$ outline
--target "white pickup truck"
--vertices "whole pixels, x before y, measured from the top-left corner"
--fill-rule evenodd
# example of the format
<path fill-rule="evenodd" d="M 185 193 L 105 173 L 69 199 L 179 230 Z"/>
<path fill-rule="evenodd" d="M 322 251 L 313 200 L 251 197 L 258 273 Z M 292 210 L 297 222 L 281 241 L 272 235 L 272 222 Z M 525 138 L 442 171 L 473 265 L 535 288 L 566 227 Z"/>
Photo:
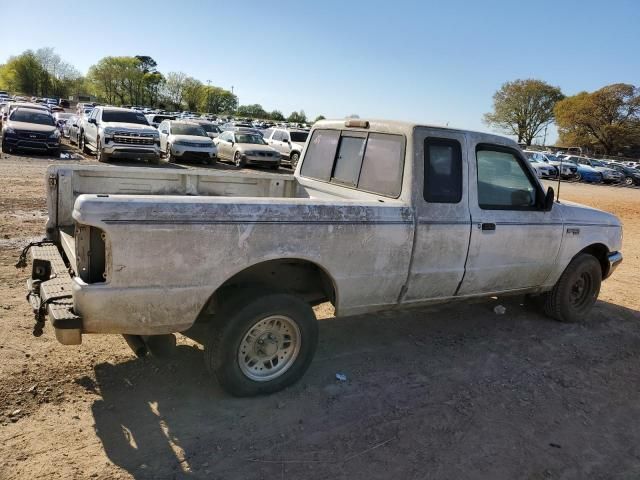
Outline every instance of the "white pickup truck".
<path fill-rule="evenodd" d="M 184 332 L 198 322 L 210 332 L 205 343 L 205 362 L 224 388 L 237 396 L 277 391 L 300 378 L 312 360 L 319 334 L 312 306 L 329 301 L 338 317 L 484 296 L 522 294 L 537 296 L 548 315 L 564 322 L 584 319 L 597 299 L 601 283 L 621 261 L 622 224 L 612 214 L 554 199 L 553 189 L 544 190 L 519 147 L 509 139 L 488 134 L 407 123 L 358 120 L 316 122 L 294 175 L 90 166 L 51 166 L 48 171 L 48 219 L 45 241 L 25 249 L 18 264 L 25 266 L 29 249 L 33 265 L 28 294 L 37 319 L 35 333 L 40 334 L 47 315 L 61 344 L 79 344 L 83 334 L 122 334 L 137 352 L 174 332 Z"/>

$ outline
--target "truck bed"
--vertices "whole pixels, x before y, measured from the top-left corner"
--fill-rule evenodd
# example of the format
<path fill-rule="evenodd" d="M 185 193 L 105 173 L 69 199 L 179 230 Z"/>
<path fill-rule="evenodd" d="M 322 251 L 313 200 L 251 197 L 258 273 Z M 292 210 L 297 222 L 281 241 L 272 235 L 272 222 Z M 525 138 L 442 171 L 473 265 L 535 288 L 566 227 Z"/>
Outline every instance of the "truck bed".
<path fill-rule="evenodd" d="M 48 186 L 47 204 L 49 215 L 47 230 L 49 238 L 59 241 L 64 249 L 65 243 L 72 240 L 74 223 L 72 217 L 73 207 L 78 196 L 84 194 L 174 195 L 203 196 L 271 197 L 292 198 L 302 194 L 293 175 L 262 173 L 251 173 L 232 171 L 166 168 L 122 167 L 72 165 L 68 166 L 50 166 L 47 172 Z"/>

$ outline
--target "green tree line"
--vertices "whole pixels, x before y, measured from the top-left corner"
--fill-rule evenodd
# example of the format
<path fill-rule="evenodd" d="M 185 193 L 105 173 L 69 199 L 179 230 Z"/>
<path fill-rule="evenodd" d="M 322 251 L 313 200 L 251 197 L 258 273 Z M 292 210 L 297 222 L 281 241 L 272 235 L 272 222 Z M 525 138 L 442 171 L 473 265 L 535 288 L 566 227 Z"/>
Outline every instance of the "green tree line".
<path fill-rule="evenodd" d="M 612 155 L 624 155 L 637 156 L 640 152 L 640 88 L 630 84 L 611 84 L 593 92 L 581 92 L 572 96 L 565 96 L 559 87 L 552 86 L 542 80 L 529 79 L 519 80 L 504 83 L 493 97 L 493 110 L 484 116 L 485 123 L 503 132 L 516 136 L 519 142 L 528 146 L 537 138 L 546 127 L 555 122 L 559 136 L 556 145 L 565 147 L 576 146 L 588 151 Z"/>
<path fill-rule="evenodd" d="M 43 48 L 35 51 L 27 50 L 19 55 L 10 57 L 5 64 L 0 65 L 0 89 L 28 96 L 65 98 L 75 94 L 95 96 L 100 102 L 118 106 L 133 105 L 176 110 L 184 110 L 221 115 L 232 115 L 278 121 L 288 120 L 292 122 L 306 123 L 307 119 L 303 110 L 293 112 L 286 118 L 279 109 L 267 113 L 260 104 L 239 105 L 237 96 L 223 88 L 202 82 L 182 72 L 170 72 L 163 74 L 158 70 L 156 61 L 151 56 L 109 56 L 101 59 L 89 68 L 85 77 L 70 64 L 64 61 L 50 48 Z"/>

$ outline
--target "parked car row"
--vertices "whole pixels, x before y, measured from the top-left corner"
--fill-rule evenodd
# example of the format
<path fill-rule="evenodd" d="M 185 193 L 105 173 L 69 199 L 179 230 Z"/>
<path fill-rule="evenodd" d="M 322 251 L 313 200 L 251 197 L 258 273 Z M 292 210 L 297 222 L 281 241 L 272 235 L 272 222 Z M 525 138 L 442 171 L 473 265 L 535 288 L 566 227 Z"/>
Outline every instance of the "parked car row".
<path fill-rule="evenodd" d="M 629 186 L 640 186 L 640 170 L 632 166 L 611 160 L 601 160 L 575 155 L 555 155 L 550 152 L 541 152 L 525 150 L 525 154 L 539 178 L 558 178 L 559 173 L 562 179 L 592 183 L 623 184 Z"/>

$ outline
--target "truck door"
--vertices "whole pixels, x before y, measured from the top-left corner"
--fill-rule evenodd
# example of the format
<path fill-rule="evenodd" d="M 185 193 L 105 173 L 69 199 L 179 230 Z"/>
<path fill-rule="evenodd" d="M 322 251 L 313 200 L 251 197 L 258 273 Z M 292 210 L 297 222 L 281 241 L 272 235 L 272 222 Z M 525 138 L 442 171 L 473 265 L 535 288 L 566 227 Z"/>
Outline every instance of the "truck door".
<path fill-rule="evenodd" d="M 552 270 L 561 244 L 563 226 L 559 211 L 555 208 L 546 213 L 543 208 L 544 191 L 521 152 L 514 147 L 494 144 L 482 143 L 481 136 L 471 136 L 469 155 L 469 176 L 472 180 L 469 191 L 469 201 L 472 223 L 470 244 L 464 279 L 457 295 L 468 295 L 484 293 L 495 293 L 542 285 Z"/>
<path fill-rule="evenodd" d="M 402 303 L 417 303 L 427 300 L 454 296 L 463 278 L 471 227 L 471 221 L 467 197 L 469 176 L 464 155 L 466 151 L 466 139 L 465 134 L 451 130 L 419 127 L 414 132 L 413 189 L 413 202 L 416 215 L 416 222 L 414 238 L 414 248 L 406 291 L 402 299 Z"/>

